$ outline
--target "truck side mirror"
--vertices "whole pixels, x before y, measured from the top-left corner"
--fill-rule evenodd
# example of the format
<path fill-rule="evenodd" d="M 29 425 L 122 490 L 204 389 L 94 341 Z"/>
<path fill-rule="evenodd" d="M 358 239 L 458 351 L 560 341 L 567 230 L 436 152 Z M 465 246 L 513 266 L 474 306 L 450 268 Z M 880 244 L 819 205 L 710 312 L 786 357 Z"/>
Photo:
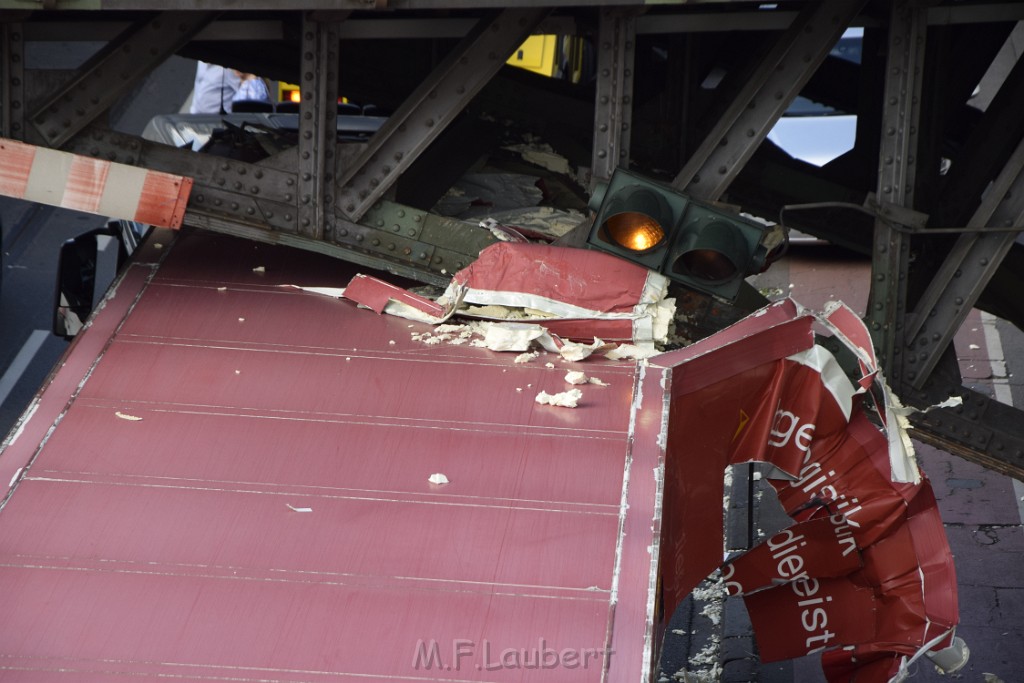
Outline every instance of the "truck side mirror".
<path fill-rule="evenodd" d="M 96 229 L 65 242 L 61 248 L 58 267 L 52 333 L 71 340 L 81 330 L 89 316 L 102 298 L 107 288 L 127 260 L 134 243 L 126 245 L 121 221 L 112 221 L 103 228 Z"/>

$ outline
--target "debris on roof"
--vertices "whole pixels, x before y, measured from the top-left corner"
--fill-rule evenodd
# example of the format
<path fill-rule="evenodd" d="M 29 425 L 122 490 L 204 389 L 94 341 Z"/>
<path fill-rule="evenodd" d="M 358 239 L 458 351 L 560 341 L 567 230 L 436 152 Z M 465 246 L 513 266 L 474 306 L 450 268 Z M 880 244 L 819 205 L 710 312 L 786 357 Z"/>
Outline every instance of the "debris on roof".
<path fill-rule="evenodd" d="M 598 351 L 609 351 L 622 343 L 640 350 L 627 350 L 625 357 L 634 358 L 652 355 L 668 339 L 675 312 L 675 300 L 668 297 L 668 281 L 664 276 L 598 251 L 529 243 L 496 243 L 484 249 L 477 261 L 455 274 L 448 288 L 435 299 L 368 275 L 356 275 L 344 289 L 307 288 L 303 290 L 349 299 L 374 311 L 441 326 L 454 316 L 485 322 L 473 331 L 484 336 L 481 346 L 498 351 L 527 352 L 533 344 L 577 362 Z M 420 338 L 430 344 L 440 343 L 439 334 Z"/>
<path fill-rule="evenodd" d="M 571 389 L 567 391 L 552 394 L 542 391 L 535 397 L 535 401 L 539 404 L 571 408 L 576 408 L 582 397 L 582 392 L 578 389 Z"/>

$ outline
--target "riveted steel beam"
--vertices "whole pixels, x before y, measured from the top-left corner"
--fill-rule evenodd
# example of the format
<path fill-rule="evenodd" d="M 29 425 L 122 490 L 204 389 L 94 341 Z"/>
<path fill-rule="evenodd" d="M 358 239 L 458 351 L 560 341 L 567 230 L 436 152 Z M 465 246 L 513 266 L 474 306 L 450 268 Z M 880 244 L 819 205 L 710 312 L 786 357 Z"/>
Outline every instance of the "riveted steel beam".
<path fill-rule="evenodd" d="M 635 13 L 629 10 L 605 9 L 600 12 L 598 40 L 598 76 L 595 95 L 593 156 L 591 167 L 592 182 L 608 182 L 617 167 L 629 168 L 629 151 L 632 121 L 632 107 L 636 30 Z"/>
<path fill-rule="evenodd" d="M 915 156 L 918 143 L 917 132 L 926 29 L 926 9 L 906 0 L 901 0 L 893 5 L 889 29 L 877 192 L 880 201 L 913 209 L 916 172 Z M 875 221 L 871 288 L 866 316 L 880 360 L 895 385 L 901 382 L 900 358 L 906 311 L 906 277 L 909 265 L 909 235 L 886 220 Z"/>
<path fill-rule="evenodd" d="M 267 242 L 285 243 L 432 284 L 446 284 L 453 273 L 475 260 L 481 249 L 497 240 L 488 232 L 478 226 L 384 200 L 377 201 L 358 223 L 337 216 L 333 233 L 317 238 L 300 232 L 298 191 L 301 184 L 296 173 L 285 170 L 298 164 L 298 147 L 255 164 L 182 150 L 92 126 L 71 140 L 66 149 L 79 154 L 191 177 L 194 182 L 184 220 L 185 224 Z M 336 171 L 349 155 L 346 144 L 336 145 L 333 159 Z"/>
<path fill-rule="evenodd" d="M 191 177 L 194 181 L 185 223 L 190 223 L 190 216 L 198 211 L 214 213 L 226 220 L 233 220 L 275 231 L 293 232 L 297 230 L 296 174 L 268 166 L 197 153 L 147 141 L 140 138 L 97 127 L 90 127 L 71 139 L 66 146 L 66 150 L 82 155 Z"/>
<path fill-rule="evenodd" d="M 1020 410 L 999 402 L 972 390 L 961 388 L 957 393 L 965 402 L 959 408 L 941 409 L 911 416 L 915 438 L 985 467 L 1020 480 L 1024 480 L 1024 432 L 1020 429 L 1022 414 Z"/>
<path fill-rule="evenodd" d="M 329 223 L 333 222 L 334 211 L 328 208 L 333 203 L 334 169 L 334 157 L 337 133 L 338 70 L 339 56 L 339 30 L 341 17 L 318 17 L 308 11 L 303 18 L 300 71 L 301 75 L 300 88 L 301 95 L 299 125 L 298 163 L 299 197 L 299 233 L 315 239 L 322 238 L 325 232 L 330 232 Z"/>
<path fill-rule="evenodd" d="M 472 225 L 389 202 L 383 201 L 369 211 L 362 223 L 355 223 L 339 217 L 335 229 L 338 234 L 351 239 L 351 243 L 337 243 L 324 239 L 315 239 L 293 232 L 273 231 L 242 222 L 214 212 L 192 210 L 186 214 L 186 224 L 221 233 L 240 236 L 263 242 L 286 245 L 328 255 L 364 266 L 421 282 L 441 286 L 447 285 L 455 271 L 474 261 L 482 248 L 496 241 L 489 233 Z"/>
<path fill-rule="evenodd" d="M 906 377 L 917 388 L 921 388 L 934 369 L 943 351 L 947 347 L 997 270 L 1016 239 L 1017 232 L 967 233 L 961 235 L 935 275 L 918 305 L 907 331 Z M 1000 174 L 989 188 L 981 204 L 969 222 L 967 228 L 996 227 L 1019 227 L 1024 230 L 1024 142 L 1022 140 Z"/>
<path fill-rule="evenodd" d="M 951 345 L 944 350 L 939 352 L 940 360 L 921 389 L 913 389 L 907 383 L 897 389 L 903 398 L 914 405 L 924 407 L 942 402 L 952 396 L 962 398 L 962 404 L 954 407 L 917 412 L 910 415 L 914 438 L 930 444 L 985 467 L 1024 481 L 1024 412 L 978 391 L 962 386 L 957 355 Z"/>
<path fill-rule="evenodd" d="M 380 259 L 387 264 L 400 264 L 407 270 L 406 276 L 425 282 L 446 283 L 454 272 L 468 265 L 477 258 L 481 249 L 496 241 L 489 231 L 469 223 L 441 216 L 386 200 L 378 200 L 357 223 L 339 217 L 336 229 L 336 243 L 368 256 Z"/>
<path fill-rule="evenodd" d="M 190 225 L 219 233 L 238 236 L 260 242 L 283 245 L 323 254 L 377 270 L 443 287 L 450 282 L 450 276 L 429 274 L 420 269 L 396 260 L 392 261 L 355 250 L 348 246 L 335 244 L 328 241 L 314 239 L 297 234 L 274 232 L 224 219 L 215 215 L 198 213 L 186 218 Z M 339 226 L 345 223 L 341 220 Z"/>
<path fill-rule="evenodd" d="M 22 23 L 2 23 L 0 27 L 0 68 L 2 80 L 0 84 L 0 132 L 5 138 L 22 139 L 24 132 L 25 76 L 24 49 L 25 43 Z"/>
<path fill-rule="evenodd" d="M 166 12 L 133 26 L 80 68 L 74 77 L 58 91 L 52 94 L 29 118 L 29 142 L 58 148 L 93 121 L 167 58 L 184 45 L 214 18 L 215 14 L 203 12 Z"/>
<path fill-rule="evenodd" d="M 499 69 L 547 13 L 547 8 L 514 8 L 504 10 L 491 20 L 482 20 L 435 69 L 429 78 L 416 89 L 373 137 L 363 155 L 338 181 L 336 207 L 347 220 L 356 221 L 390 188 L 397 178 L 442 131 Z"/>
<path fill-rule="evenodd" d="M 759 64 L 744 87 L 720 118 L 718 122 L 673 181 L 673 187 L 697 198 L 713 201 L 719 199 L 824 59 L 865 3 L 864 0 L 837 0 L 833 2 L 808 4 Z"/>

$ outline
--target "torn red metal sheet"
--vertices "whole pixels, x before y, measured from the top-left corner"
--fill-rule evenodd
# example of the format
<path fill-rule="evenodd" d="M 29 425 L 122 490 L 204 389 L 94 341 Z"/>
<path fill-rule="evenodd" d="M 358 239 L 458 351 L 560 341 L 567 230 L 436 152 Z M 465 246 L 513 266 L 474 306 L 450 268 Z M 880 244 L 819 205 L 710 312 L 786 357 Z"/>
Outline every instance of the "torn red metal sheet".
<path fill-rule="evenodd" d="M 485 248 L 477 261 L 455 274 L 447 290 L 435 301 L 370 276 L 359 274 L 346 286 L 344 296 L 376 311 L 426 322 L 443 323 L 453 315 L 484 320 L 527 322 L 542 326 L 552 338 L 545 347 L 557 347 L 565 340 L 589 343 L 596 339 L 613 344 L 626 343 L 640 345 L 654 353 L 654 342 L 666 342 L 670 322 L 674 313 L 674 301 L 667 298 L 667 280 L 661 275 L 601 252 L 544 245 L 517 243 L 498 243 Z"/>
<path fill-rule="evenodd" d="M 193 182 L 191 178 L 138 168 L 131 166 L 31 145 L 8 139 L 0 139 L 0 194 L 59 207 L 164 227 L 177 228 L 181 226 Z"/>
<path fill-rule="evenodd" d="M 729 595 L 738 595 L 791 582 L 802 576 L 829 578 L 844 576 L 862 567 L 862 561 L 846 520 L 841 514 L 811 519 L 795 524 L 774 535 L 745 554 L 742 560 L 728 563 L 722 573 Z"/>
<path fill-rule="evenodd" d="M 440 319 L 445 318 L 446 312 L 444 307 L 425 297 L 417 295 L 380 279 L 362 274 L 357 274 L 344 289 L 344 297 L 369 308 L 378 313 L 382 313 L 389 302 L 394 301 L 410 307 L 428 316 Z"/>
<path fill-rule="evenodd" d="M 723 574 L 731 593 L 744 594 L 764 660 L 783 659 L 842 646 L 857 646 L 859 651 L 877 653 L 870 670 L 886 671 L 884 678 L 859 671 L 857 681 L 886 681 L 896 672 L 877 663 L 884 661 L 898 668 L 905 658 L 940 649 L 950 642 L 957 620 L 955 576 L 950 553 L 927 478 L 915 484 L 893 482 L 893 452 L 886 435 L 868 420 L 860 404 L 863 396 L 843 374 L 831 354 L 787 328 L 785 321 L 811 323 L 815 318 L 784 302 L 688 349 L 659 356 L 651 362 L 670 371 L 672 399 L 669 418 L 665 487 L 663 580 L 669 605 L 682 598 L 716 565 L 721 551 L 721 520 L 704 518 L 702 526 L 694 523 L 703 506 L 713 510 L 722 496 L 721 468 L 743 461 L 765 461 L 791 477 L 772 480 L 783 506 L 797 523 L 726 566 Z M 785 355 L 787 347 L 772 338 L 805 344 L 805 349 Z"/>
<path fill-rule="evenodd" d="M 595 337 L 608 341 L 651 342 L 666 334 L 658 331 L 658 307 L 666 298 L 668 281 L 663 276 L 616 257 L 597 251 L 544 245 L 500 242 L 486 247 L 471 265 L 455 274 L 452 285 L 461 288 L 461 301 L 467 304 L 531 309 L 546 314 L 537 321 L 561 337 L 581 341 L 592 341 Z M 589 321 L 601 321 L 592 326 Z"/>
<path fill-rule="evenodd" d="M 455 275 L 453 279 L 475 291 L 471 303 L 503 303 L 516 294 L 525 302 L 518 305 L 539 309 L 562 308 L 609 314 L 630 314 L 638 304 L 651 301 L 651 271 L 619 258 L 597 251 L 533 244 L 498 243 L 484 249 L 475 262 Z M 537 305 L 529 304 L 536 299 Z"/>

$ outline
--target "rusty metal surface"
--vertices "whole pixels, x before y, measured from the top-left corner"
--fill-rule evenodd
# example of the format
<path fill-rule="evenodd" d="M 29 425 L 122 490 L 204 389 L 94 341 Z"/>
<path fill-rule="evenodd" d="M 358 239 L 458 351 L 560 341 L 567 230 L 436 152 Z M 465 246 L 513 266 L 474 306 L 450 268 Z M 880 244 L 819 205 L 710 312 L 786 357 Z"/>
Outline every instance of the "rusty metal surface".
<path fill-rule="evenodd" d="M 356 308 L 354 304 L 279 285 L 334 285 L 351 277 L 351 268 L 334 261 L 205 233 L 184 234 L 152 281 L 133 274 L 77 344 L 44 400 L 79 392 L 68 405 L 43 405 L 27 422 L 17 443 L 0 456 L 5 477 L 32 459 L 0 512 L 0 588 L 6 597 L 0 616 L 0 680 L 347 680 L 600 681 L 609 640 L 631 643 L 613 662 L 639 672 L 648 626 L 649 539 L 618 550 L 635 365 L 592 362 L 587 371 L 610 385 L 589 388 L 578 410 L 536 405 L 537 391 L 564 391 L 565 365 L 515 364 L 514 357 L 465 346 L 425 346 L 410 337 L 425 327 Z M 621 633 L 613 603 L 620 565 L 630 581 L 620 588 Z M 558 667 L 526 667 L 546 650 L 562 663 Z M 451 482 L 438 487 L 427 480 L 442 472 Z M 426 669 L 427 658 L 436 644 L 438 658 Z"/>

